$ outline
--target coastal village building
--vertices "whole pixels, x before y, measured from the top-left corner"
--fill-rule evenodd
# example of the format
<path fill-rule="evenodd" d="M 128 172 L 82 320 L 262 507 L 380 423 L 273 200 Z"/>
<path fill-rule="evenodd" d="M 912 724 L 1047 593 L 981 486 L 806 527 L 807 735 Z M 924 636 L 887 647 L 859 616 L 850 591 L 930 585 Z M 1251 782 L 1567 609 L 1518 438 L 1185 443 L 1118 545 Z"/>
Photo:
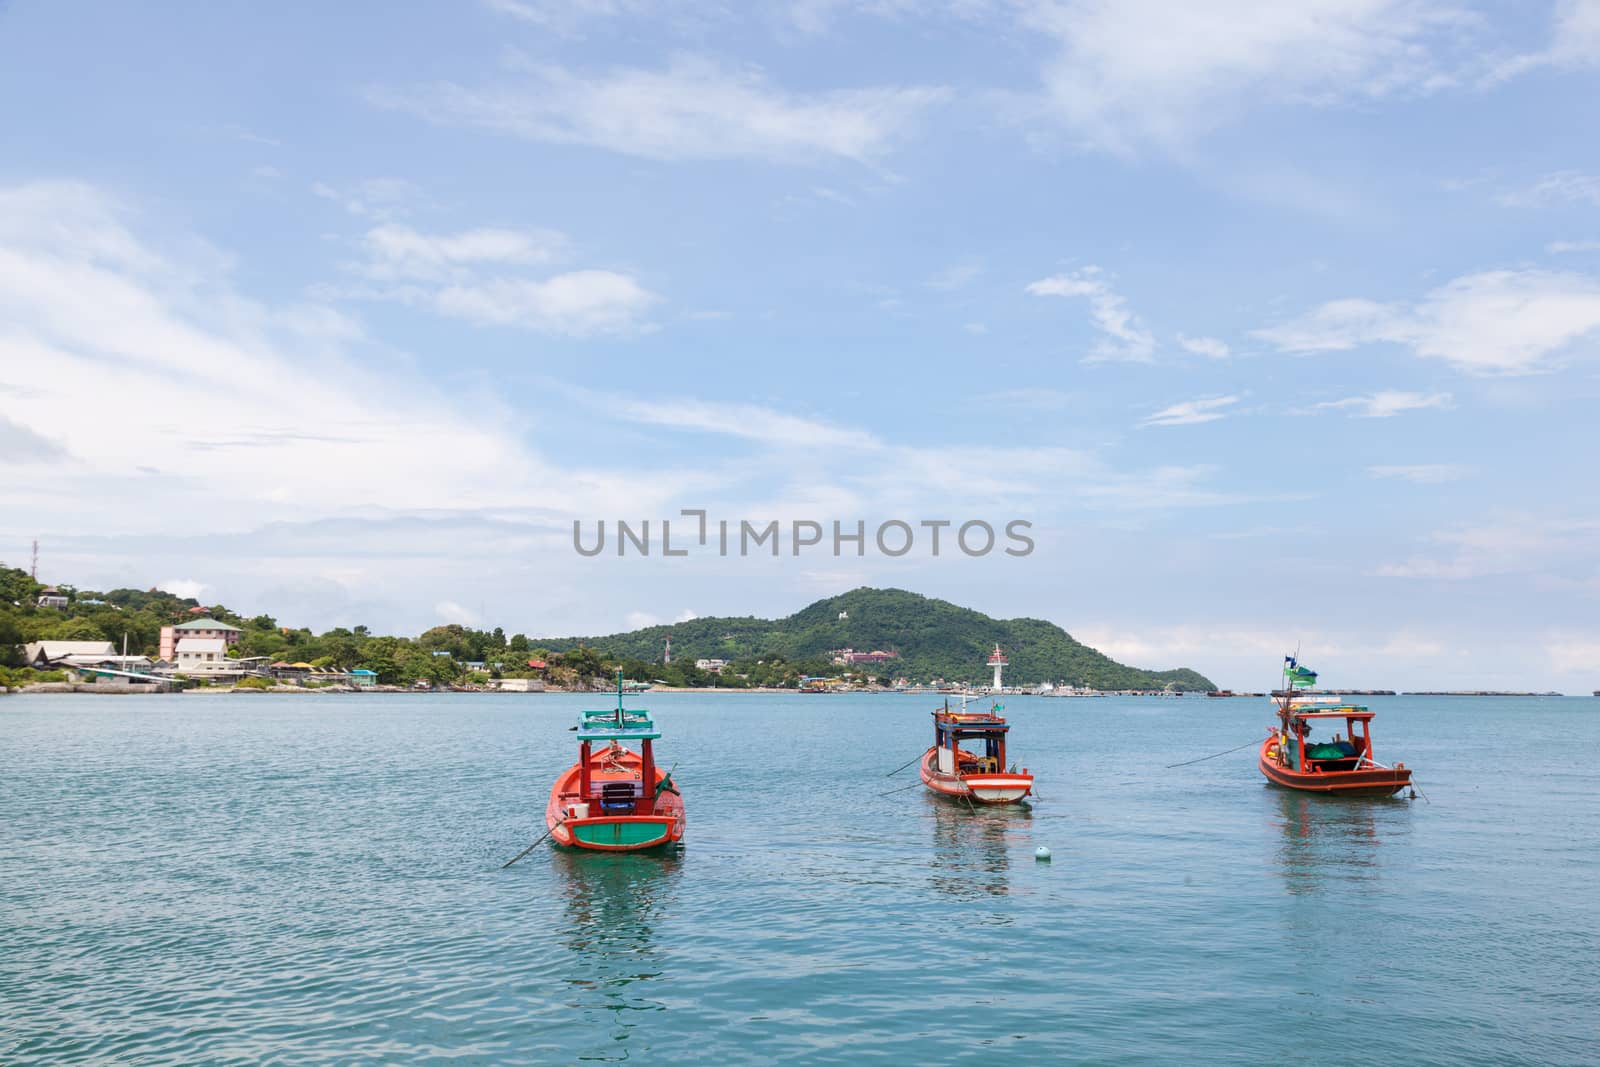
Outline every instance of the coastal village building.
<path fill-rule="evenodd" d="M 220 664 L 226 659 L 227 641 L 222 638 L 194 638 L 186 637 L 177 641 L 175 652 L 175 662 L 180 670 L 204 670 L 207 665 Z"/>
<path fill-rule="evenodd" d="M 117 651 L 110 641 L 63 641 L 47 640 L 29 643 L 24 647 L 24 657 L 28 666 L 40 669 L 75 658 L 92 659 L 115 656 Z"/>
<path fill-rule="evenodd" d="M 833 663 L 849 666 L 886 663 L 899 658 L 899 653 L 894 651 L 886 651 L 858 652 L 848 648 L 833 651 Z"/>
<path fill-rule="evenodd" d="M 148 658 L 140 655 L 119 655 L 110 641 L 51 641 L 30 642 L 24 649 L 25 664 L 36 669 L 59 669 L 82 671 L 99 668 L 113 671 L 143 673 L 153 665 Z"/>
<path fill-rule="evenodd" d="M 61 593 L 54 587 L 47 587 L 41 591 L 37 601 L 39 607 L 55 609 L 65 609 L 69 603 L 68 597 Z"/>
<path fill-rule="evenodd" d="M 711 673 L 720 674 L 727 665 L 727 661 L 720 659 L 698 659 L 695 664 L 697 669 Z"/>
<path fill-rule="evenodd" d="M 159 658 L 169 662 L 176 661 L 178 643 L 185 639 L 221 640 L 230 647 L 238 642 L 242 630 L 229 624 L 207 617 L 173 626 L 163 627 L 160 632 Z"/>

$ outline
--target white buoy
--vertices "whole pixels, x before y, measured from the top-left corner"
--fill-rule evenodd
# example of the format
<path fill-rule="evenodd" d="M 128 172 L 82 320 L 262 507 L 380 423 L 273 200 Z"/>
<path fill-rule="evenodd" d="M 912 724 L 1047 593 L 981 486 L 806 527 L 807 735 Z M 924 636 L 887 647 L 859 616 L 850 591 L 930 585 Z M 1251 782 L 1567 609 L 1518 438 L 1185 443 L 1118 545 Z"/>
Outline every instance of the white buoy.
<path fill-rule="evenodd" d="M 1035 848 L 1035 858 L 1039 861 L 1051 861 L 1051 852 L 1049 848 L 1042 846 Z"/>

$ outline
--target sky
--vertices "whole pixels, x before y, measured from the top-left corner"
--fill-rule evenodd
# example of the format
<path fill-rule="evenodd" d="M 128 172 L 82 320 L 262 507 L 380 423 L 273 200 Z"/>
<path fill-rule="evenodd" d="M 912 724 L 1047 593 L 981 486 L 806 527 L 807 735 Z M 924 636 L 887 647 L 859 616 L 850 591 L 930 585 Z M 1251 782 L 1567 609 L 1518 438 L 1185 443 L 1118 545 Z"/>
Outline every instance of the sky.
<path fill-rule="evenodd" d="M 861 584 L 907 588 L 1001 617 L 1044 617 L 1124 663 L 1193 667 L 1230 688 L 1265 688 L 1293 648 L 1332 685 L 1403 688 L 1600 689 L 1600 2 L 1000 0 L 806 0 L 754 5 L 603 0 L 242 5 L 0 2 L 0 531 L 0 561 L 25 566 L 37 537 L 41 579 L 96 589 L 157 586 L 291 624 L 413 633 L 449 621 L 545 636 L 597 634 L 706 615 L 781 616 Z M 780 523 L 779 551 L 737 549 L 739 523 Z M 651 524 L 651 553 L 616 555 L 616 521 Z M 1000 533 L 991 552 L 968 554 L 950 540 L 969 521 Z M 823 543 L 794 549 L 795 522 L 819 524 Z M 612 540 L 592 558 L 573 546 L 592 542 L 603 520 Z M 832 523 L 867 537 L 832 552 Z"/>

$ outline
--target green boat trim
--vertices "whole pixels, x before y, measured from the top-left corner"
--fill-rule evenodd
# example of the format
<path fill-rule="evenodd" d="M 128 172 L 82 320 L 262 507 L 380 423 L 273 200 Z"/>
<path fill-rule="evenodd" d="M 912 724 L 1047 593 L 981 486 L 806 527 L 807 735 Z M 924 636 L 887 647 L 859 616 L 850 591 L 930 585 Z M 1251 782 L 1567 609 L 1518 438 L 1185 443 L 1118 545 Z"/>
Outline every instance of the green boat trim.
<path fill-rule="evenodd" d="M 659 841 L 664 844 L 670 837 L 672 819 L 668 817 L 641 819 L 585 821 L 572 823 L 569 827 L 576 842 L 602 848 L 637 848 Z"/>

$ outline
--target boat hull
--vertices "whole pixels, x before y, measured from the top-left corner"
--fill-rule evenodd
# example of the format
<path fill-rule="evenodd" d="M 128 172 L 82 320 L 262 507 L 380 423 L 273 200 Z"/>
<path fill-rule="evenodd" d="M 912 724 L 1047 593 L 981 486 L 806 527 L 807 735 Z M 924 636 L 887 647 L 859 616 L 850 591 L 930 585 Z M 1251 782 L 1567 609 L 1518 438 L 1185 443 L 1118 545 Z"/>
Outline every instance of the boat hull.
<path fill-rule="evenodd" d="M 941 795 L 986 804 L 1008 804 L 1020 802 L 1031 794 L 1033 775 L 1010 773 L 984 773 L 961 775 L 947 774 L 938 770 L 936 764 L 937 749 L 930 747 L 922 760 L 920 771 L 923 782 L 931 790 Z"/>
<path fill-rule="evenodd" d="M 579 796 L 580 765 L 576 763 L 557 778 L 552 787 L 546 819 L 552 841 L 561 846 L 578 849 L 609 852 L 634 851 L 669 847 L 682 841 L 686 820 L 681 796 L 660 787 L 668 774 L 656 768 L 654 783 L 642 792 L 633 812 L 595 812 L 596 802 Z M 591 777 L 596 783 L 637 781 L 643 762 L 637 754 L 624 750 L 619 758 L 608 758 L 603 751 L 591 759 Z"/>
<path fill-rule="evenodd" d="M 1306 772 L 1295 771 L 1281 763 L 1276 756 L 1277 740 L 1270 735 L 1262 744 L 1258 761 L 1259 770 L 1271 784 L 1284 788 L 1326 795 L 1357 797 L 1385 797 L 1394 795 L 1410 785 L 1411 771 L 1403 767 L 1390 768 L 1375 766 L 1363 770 Z"/>

